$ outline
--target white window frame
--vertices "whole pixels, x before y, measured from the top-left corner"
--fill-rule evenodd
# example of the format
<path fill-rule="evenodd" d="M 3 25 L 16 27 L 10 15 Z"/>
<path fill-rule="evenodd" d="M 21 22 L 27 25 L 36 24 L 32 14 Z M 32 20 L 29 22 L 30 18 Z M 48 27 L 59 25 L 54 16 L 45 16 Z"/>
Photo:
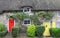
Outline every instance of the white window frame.
<path fill-rule="evenodd" d="M 60 17 L 59 12 L 60 14 L 60 11 L 57 11 L 56 14 L 57 17 Z"/>
<path fill-rule="evenodd" d="M 60 28 L 59 24 L 57 27 L 57 23 L 59 23 L 60 25 L 60 22 L 58 21 L 56 21 L 56 28 Z"/>
<path fill-rule="evenodd" d="M 31 20 L 27 18 L 27 19 L 24 19 L 23 24 L 23 25 L 27 26 L 31 24 Z M 30 24 L 24 24 L 24 21 L 26 20 L 30 20 Z"/>
<path fill-rule="evenodd" d="M 29 7 L 24 7 L 23 10 L 24 13 L 31 13 L 31 8 Z M 25 10 L 26 10 L 26 11 L 25 12 Z M 28 12 L 28 10 L 29 10 L 29 11 Z"/>

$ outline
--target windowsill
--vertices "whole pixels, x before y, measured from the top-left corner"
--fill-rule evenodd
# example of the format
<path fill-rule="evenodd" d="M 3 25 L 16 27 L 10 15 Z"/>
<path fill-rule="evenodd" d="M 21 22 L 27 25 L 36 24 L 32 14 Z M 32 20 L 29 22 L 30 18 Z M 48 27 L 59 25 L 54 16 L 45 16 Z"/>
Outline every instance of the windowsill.
<path fill-rule="evenodd" d="M 23 12 L 26 13 L 32 13 L 30 12 Z"/>
<path fill-rule="evenodd" d="M 25 26 L 31 25 L 29 24 L 21 24 Z"/>

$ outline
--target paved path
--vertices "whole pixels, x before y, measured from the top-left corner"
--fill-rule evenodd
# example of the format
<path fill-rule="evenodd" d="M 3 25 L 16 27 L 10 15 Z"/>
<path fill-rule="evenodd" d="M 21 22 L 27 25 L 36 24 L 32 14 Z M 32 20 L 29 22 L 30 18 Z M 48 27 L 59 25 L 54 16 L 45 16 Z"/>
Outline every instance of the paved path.
<path fill-rule="evenodd" d="M 20 35 L 17 38 L 38 38 L 38 37 L 27 37 L 27 35 L 25 33 L 20 33 Z M 8 34 L 4 38 L 12 38 L 11 34 Z M 52 38 L 52 37 L 43 37 L 43 38 Z M 0 37 L 1 38 L 1 37 Z M 40 37 L 39 37 L 40 38 Z"/>

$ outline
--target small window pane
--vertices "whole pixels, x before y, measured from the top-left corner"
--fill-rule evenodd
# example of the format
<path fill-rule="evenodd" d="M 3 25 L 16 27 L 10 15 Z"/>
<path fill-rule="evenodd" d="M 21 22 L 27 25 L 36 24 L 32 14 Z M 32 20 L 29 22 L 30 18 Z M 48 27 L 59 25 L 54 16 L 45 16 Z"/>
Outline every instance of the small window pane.
<path fill-rule="evenodd" d="M 27 11 L 29 11 L 29 8 L 27 8 Z"/>
<path fill-rule="evenodd" d="M 29 12 L 29 8 L 25 8 L 27 9 L 24 9 L 24 12 Z"/>
<path fill-rule="evenodd" d="M 24 10 L 24 12 L 27 12 L 27 10 Z"/>
<path fill-rule="evenodd" d="M 60 16 L 60 11 L 55 12 L 58 14 L 55 15 Z"/>
<path fill-rule="evenodd" d="M 24 24 L 30 24 L 30 20 L 26 20 L 25 19 Z"/>
<path fill-rule="evenodd" d="M 30 24 L 30 20 L 28 20 L 27 23 Z"/>
<path fill-rule="evenodd" d="M 59 28 L 60 28 L 60 22 L 56 22 L 56 27 Z"/>
<path fill-rule="evenodd" d="M 29 8 L 25 7 L 27 8 L 23 8 L 23 12 L 31 12 L 31 8 Z"/>

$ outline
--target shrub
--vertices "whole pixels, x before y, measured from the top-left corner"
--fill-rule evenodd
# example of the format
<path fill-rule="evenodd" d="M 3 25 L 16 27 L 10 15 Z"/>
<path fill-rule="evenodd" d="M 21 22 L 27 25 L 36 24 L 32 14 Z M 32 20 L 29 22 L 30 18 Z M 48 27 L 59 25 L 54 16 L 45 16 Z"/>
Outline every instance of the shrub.
<path fill-rule="evenodd" d="M 31 37 L 35 36 L 35 31 L 36 29 L 34 24 L 30 25 L 27 27 L 27 35 L 29 36 L 33 36 Z"/>
<path fill-rule="evenodd" d="M 4 37 L 7 33 L 7 29 L 6 31 L 4 24 L 0 23 L 0 37 Z"/>
<path fill-rule="evenodd" d="M 12 29 L 12 33 L 11 31 L 13 37 L 17 37 L 19 34 L 19 27 L 18 26 L 14 26 Z"/>
<path fill-rule="evenodd" d="M 50 32 L 51 36 L 56 37 L 60 37 L 60 28 L 50 28 Z"/>
<path fill-rule="evenodd" d="M 5 30 L 1 32 L 0 33 L 0 37 L 4 37 L 7 33 L 9 31 Z"/>
<path fill-rule="evenodd" d="M 37 36 L 43 36 L 43 31 L 44 33 L 45 27 L 43 26 L 36 26 L 36 32 Z"/>
<path fill-rule="evenodd" d="M 4 24 L 0 23 L 0 31 L 4 31 L 5 29 L 5 28 Z"/>

